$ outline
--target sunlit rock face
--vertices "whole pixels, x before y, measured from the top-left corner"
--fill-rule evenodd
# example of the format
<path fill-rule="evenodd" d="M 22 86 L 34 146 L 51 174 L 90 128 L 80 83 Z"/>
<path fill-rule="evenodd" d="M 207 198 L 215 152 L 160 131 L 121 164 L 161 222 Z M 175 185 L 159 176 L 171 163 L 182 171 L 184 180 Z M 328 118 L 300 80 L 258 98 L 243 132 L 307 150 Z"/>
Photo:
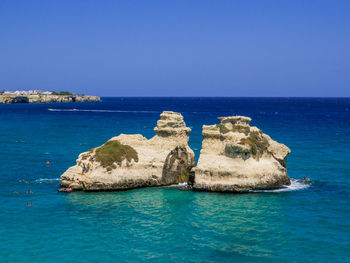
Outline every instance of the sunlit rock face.
<path fill-rule="evenodd" d="M 195 164 L 195 157 L 193 151 L 188 147 L 189 134 L 191 129 L 187 127 L 180 113 L 166 111 L 161 114 L 155 129 L 156 135 L 149 140 L 140 134 L 128 135 L 124 134 L 111 138 L 108 142 L 101 146 L 79 155 L 75 166 L 70 167 L 61 177 L 60 185 L 76 189 L 88 191 L 107 190 L 119 190 L 136 188 L 141 187 L 171 185 L 188 181 L 190 172 Z M 90 167 L 86 172 L 82 173 L 83 168 Z"/>
<path fill-rule="evenodd" d="M 273 140 L 256 127 L 250 127 L 251 118 L 242 116 L 232 116 L 230 117 L 221 117 L 219 124 L 203 126 L 203 138 L 201 151 L 197 166 L 193 169 L 195 174 L 193 189 L 200 190 L 226 192 L 242 192 L 257 189 L 273 189 L 290 184 L 290 179 L 287 174 L 286 163 L 286 158 L 290 151 L 288 147 Z"/>

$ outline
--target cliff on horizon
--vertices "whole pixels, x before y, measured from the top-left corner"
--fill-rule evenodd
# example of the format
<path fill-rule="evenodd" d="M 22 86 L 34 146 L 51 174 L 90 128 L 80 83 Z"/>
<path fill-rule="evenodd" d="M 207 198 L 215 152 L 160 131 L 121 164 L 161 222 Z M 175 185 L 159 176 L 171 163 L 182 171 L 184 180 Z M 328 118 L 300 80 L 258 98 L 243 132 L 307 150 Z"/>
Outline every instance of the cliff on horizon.
<path fill-rule="evenodd" d="M 101 101 L 100 97 L 96 96 L 80 95 L 70 94 L 72 95 L 49 95 L 45 94 L 29 95 L 4 94 L 3 94 L 1 95 L 0 96 L 0 104 L 4 104 L 25 103 L 50 103 L 73 102 L 84 102 L 97 101 Z"/>

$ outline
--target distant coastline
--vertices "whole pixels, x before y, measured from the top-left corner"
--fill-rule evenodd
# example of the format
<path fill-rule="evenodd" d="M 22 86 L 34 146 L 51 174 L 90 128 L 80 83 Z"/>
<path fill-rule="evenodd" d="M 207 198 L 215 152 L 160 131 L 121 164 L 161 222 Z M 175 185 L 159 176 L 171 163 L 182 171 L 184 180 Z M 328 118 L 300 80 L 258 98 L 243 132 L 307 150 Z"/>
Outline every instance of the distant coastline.
<path fill-rule="evenodd" d="M 80 95 L 71 93 L 66 91 L 62 91 L 58 93 L 56 92 L 47 91 L 33 90 L 28 91 L 4 91 L 0 92 L 0 104 L 4 104 L 27 103 L 53 103 L 76 102 L 82 102 L 101 101 L 100 96 Z"/>

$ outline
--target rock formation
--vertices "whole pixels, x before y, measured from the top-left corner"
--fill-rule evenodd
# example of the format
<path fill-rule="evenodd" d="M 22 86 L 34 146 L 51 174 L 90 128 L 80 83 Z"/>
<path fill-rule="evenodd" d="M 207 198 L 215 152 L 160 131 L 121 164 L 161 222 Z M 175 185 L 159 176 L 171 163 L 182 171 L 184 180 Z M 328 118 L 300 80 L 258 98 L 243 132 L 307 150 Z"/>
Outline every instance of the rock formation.
<path fill-rule="evenodd" d="M 97 101 L 101 101 L 100 97 L 96 96 L 78 95 L 0 95 L 0 104 L 4 104 L 25 103 L 48 103 L 75 102 L 80 102 Z"/>
<path fill-rule="evenodd" d="M 111 139 L 103 145 L 86 152 L 79 155 L 75 166 L 71 167 L 62 175 L 60 185 L 86 191 L 107 190 L 119 190 L 150 186 L 158 186 L 174 184 L 188 181 L 189 175 L 191 170 L 195 164 L 195 157 L 193 152 L 187 145 L 191 129 L 186 126 L 181 114 L 169 111 L 165 111 L 161 115 L 154 130 L 156 131 L 156 135 L 149 140 L 139 134 L 133 135 L 128 135 L 122 134 Z M 88 168 L 86 172 L 82 172 L 83 168 Z"/>
<path fill-rule="evenodd" d="M 291 152 L 288 147 L 273 140 L 256 127 L 250 127 L 251 118 L 240 116 L 234 116 L 230 117 L 220 117 L 220 124 L 207 126 L 203 125 L 203 136 L 202 147 L 197 166 L 194 168 L 195 176 L 193 188 L 199 190 L 227 192 L 238 192 L 247 191 L 255 189 L 273 189 L 281 186 L 290 184 L 290 180 L 287 175 L 286 164 L 286 156 Z"/>

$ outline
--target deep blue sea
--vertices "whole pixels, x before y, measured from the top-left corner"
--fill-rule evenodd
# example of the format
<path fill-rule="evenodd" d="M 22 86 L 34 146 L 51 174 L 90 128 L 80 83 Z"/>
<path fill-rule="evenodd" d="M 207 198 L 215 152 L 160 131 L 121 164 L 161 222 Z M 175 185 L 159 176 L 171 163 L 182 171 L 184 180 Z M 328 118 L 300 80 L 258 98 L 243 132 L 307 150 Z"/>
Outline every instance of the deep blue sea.
<path fill-rule="evenodd" d="M 104 102 L 53 104 L 28 104 L 0 105 L 0 262 L 138 262 L 143 261 L 166 262 L 350 262 L 350 99 L 322 98 L 102 98 Z M 259 127 L 274 139 L 289 146 L 292 151 L 288 158 L 288 175 L 294 179 L 308 177 L 313 181 L 310 186 L 294 183 L 292 187 L 279 191 L 232 194 L 194 192 L 173 187 L 149 188 L 118 192 L 76 192 L 65 194 L 57 192 L 59 176 L 70 166 L 74 165 L 78 154 L 100 145 L 110 138 L 121 133 L 140 133 L 149 138 L 155 134 L 153 130 L 162 110 L 172 110 L 182 113 L 186 123 L 192 130 L 189 143 L 198 158 L 202 141 L 201 125 L 218 123 L 217 116 L 244 115 L 252 118 L 252 125 Z M 58 111 L 48 111 L 49 107 Z M 27 201 L 34 206 L 26 206 Z M 34 193 L 27 194 L 28 189 Z"/>

